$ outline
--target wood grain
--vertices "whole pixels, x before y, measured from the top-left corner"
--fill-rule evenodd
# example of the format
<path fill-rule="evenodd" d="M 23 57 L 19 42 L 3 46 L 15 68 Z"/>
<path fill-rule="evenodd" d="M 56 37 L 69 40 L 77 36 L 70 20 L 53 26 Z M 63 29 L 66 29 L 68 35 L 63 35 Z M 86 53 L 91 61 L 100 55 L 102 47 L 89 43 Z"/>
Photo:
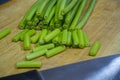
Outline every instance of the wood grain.
<path fill-rule="evenodd" d="M 43 65 L 41 68 L 36 70 L 42 70 L 55 67 L 64 65 L 81 61 L 95 58 L 99 57 L 106 56 L 119 53 L 120 51 L 119 45 L 120 45 L 120 5 L 120 0 L 98 0 L 95 8 L 92 14 L 84 28 L 84 30 L 88 35 L 91 42 L 92 43 L 97 40 L 101 41 L 102 45 L 101 49 L 95 57 L 88 56 L 89 48 L 81 49 L 68 49 L 64 52 L 60 54 L 48 59 L 46 57 L 42 57 L 35 59 L 38 61 L 42 61 Z M 16 42 L 18 43 L 11 42 L 12 37 L 16 35 L 20 30 L 17 27 L 20 21 L 25 13 L 29 8 L 35 1 L 36 0 L 12 0 L 12 1 L 3 5 L 0 5 L 0 30 L 1 30 L 7 27 L 11 29 L 12 30 L 11 34 L 4 38 L 5 39 L 0 40 L 0 77 L 23 72 L 28 71 L 33 69 L 16 69 L 15 66 L 16 62 L 23 60 L 25 60 L 25 55 L 30 51 L 24 51 L 22 48 L 22 42 Z"/>

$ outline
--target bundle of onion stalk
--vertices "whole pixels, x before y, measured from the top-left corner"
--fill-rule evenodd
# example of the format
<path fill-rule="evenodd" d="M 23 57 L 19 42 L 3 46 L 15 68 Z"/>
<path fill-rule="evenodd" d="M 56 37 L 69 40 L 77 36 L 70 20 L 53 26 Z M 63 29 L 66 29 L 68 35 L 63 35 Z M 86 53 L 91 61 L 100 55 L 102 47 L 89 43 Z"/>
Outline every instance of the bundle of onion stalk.
<path fill-rule="evenodd" d="M 70 30 L 79 29 L 83 28 L 83 27 L 87 21 L 91 13 L 92 12 L 96 2 L 96 0 L 89 0 L 91 1 L 87 0 L 37 0 L 26 13 L 22 20 L 21 21 L 19 25 L 19 28 L 22 29 L 38 29 L 36 30 L 45 29 L 54 30 L 56 28 L 62 29 L 60 30 L 66 29 Z"/>
<path fill-rule="evenodd" d="M 19 41 L 23 41 L 23 46 L 25 50 L 29 50 L 32 49 L 32 52 L 25 57 L 27 61 L 18 62 L 17 64 L 17 68 L 28 67 L 39 67 L 41 66 L 41 62 L 34 62 L 28 61 L 45 55 L 48 58 L 60 53 L 61 52 L 65 51 L 67 49 L 66 47 L 78 48 L 83 49 L 83 48 L 91 46 L 90 41 L 88 38 L 86 33 L 82 29 L 86 23 L 95 6 L 96 0 L 37 0 L 31 7 L 27 12 L 21 21 L 19 25 L 19 29 L 25 29 L 23 30 L 15 36 L 13 37 L 12 41 L 16 42 Z M 95 56 L 99 50 L 100 48 L 100 42 L 98 41 L 96 41 L 92 46 L 89 53 L 90 56 Z M 32 48 L 31 49 L 31 45 L 32 43 L 36 43 L 37 45 L 36 47 Z M 37 31 L 38 33 L 37 32 L 36 34 L 36 30 L 40 30 L 42 31 Z"/>

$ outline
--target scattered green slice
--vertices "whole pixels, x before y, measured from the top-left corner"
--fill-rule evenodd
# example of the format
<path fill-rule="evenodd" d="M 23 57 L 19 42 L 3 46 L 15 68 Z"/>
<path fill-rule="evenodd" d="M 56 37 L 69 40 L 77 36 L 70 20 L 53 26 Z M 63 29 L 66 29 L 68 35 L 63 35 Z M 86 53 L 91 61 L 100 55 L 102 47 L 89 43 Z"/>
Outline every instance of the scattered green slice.
<path fill-rule="evenodd" d="M 44 55 L 47 51 L 47 49 L 43 49 L 29 54 L 26 56 L 27 61 L 28 60 L 31 60 Z"/>
<path fill-rule="evenodd" d="M 102 44 L 98 41 L 94 42 L 94 43 L 91 48 L 89 52 L 90 57 L 91 56 L 95 56 L 99 50 L 101 45 Z"/>
<path fill-rule="evenodd" d="M 16 67 L 19 68 L 40 68 L 42 64 L 40 61 L 19 61 L 18 63 L 17 61 Z"/>
<path fill-rule="evenodd" d="M 58 54 L 66 49 L 66 47 L 64 46 L 60 46 L 56 47 L 52 49 L 47 51 L 46 56 L 47 57 L 51 57 L 57 54 Z"/>
<path fill-rule="evenodd" d="M 54 38 L 60 33 L 60 29 L 56 29 L 54 30 L 50 33 L 44 38 L 45 42 L 48 42 Z"/>
<path fill-rule="evenodd" d="M 55 47 L 56 46 L 52 43 L 48 43 L 50 44 L 41 45 L 32 49 L 33 52 L 39 51 L 43 49 L 51 49 Z"/>
<path fill-rule="evenodd" d="M 33 43 L 37 43 L 39 39 L 41 33 L 40 32 L 38 33 L 32 37 L 31 38 L 31 42 Z"/>
<path fill-rule="evenodd" d="M 24 50 L 28 50 L 31 49 L 31 44 L 30 37 L 27 33 L 26 35 L 25 33 L 23 43 Z"/>
<path fill-rule="evenodd" d="M 11 31 L 9 28 L 7 28 L 1 31 L 0 32 L 0 39 L 1 39 L 8 35 Z"/>
<path fill-rule="evenodd" d="M 44 44 L 45 42 L 44 38 L 45 38 L 48 32 L 48 30 L 46 29 L 42 29 L 40 37 L 38 43 L 40 44 Z"/>

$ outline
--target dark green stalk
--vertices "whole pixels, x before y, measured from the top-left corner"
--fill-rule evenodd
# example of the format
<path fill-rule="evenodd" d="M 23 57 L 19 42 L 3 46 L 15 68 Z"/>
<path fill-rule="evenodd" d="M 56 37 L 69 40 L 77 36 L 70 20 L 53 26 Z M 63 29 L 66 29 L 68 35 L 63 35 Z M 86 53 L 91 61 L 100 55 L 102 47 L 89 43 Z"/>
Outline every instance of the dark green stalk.
<path fill-rule="evenodd" d="M 64 9 L 66 4 L 67 0 L 61 0 L 59 7 L 59 11 L 58 18 L 59 20 L 63 20 L 62 10 Z"/>
<path fill-rule="evenodd" d="M 53 8 L 56 3 L 57 0 L 52 0 L 49 6 L 47 7 L 49 7 L 46 12 L 44 16 L 44 19 L 46 19 L 50 16 L 49 15 Z"/>
<path fill-rule="evenodd" d="M 57 0 L 57 2 L 55 10 L 55 22 L 56 24 L 59 20 L 58 17 L 60 4 L 62 0 Z"/>
<path fill-rule="evenodd" d="M 49 24 L 51 19 L 54 17 L 55 11 L 55 6 L 54 6 L 51 11 L 48 18 L 46 19 L 44 23 L 47 24 Z"/>
<path fill-rule="evenodd" d="M 73 0 L 63 9 L 61 14 L 64 15 L 70 11 L 72 8 L 73 10 L 73 7 L 77 4 L 78 0 Z"/>
<path fill-rule="evenodd" d="M 75 17 L 72 22 L 70 26 L 70 30 L 74 30 L 81 15 L 85 6 L 86 6 L 87 0 L 82 0 L 82 2 L 79 6 L 78 10 Z"/>
<path fill-rule="evenodd" d="M 76 29 L 82 29 L 86 23 L 90 16 L 94 8 L 96 1 L 97 0 L 91 0 L 91 3 L 87 11 L 79 23 L 76 27 Z"/>
<path fill-rule="evenodd" d="M 39 16 L 40 16 L 43 11 L 44 10 L 46 5 L 50 0 L 43 0 L 42 4 L 40 5 L 36 12 L 36 15 Z"/>
<path fill-rule="evenodd" d="M 65 23 L 70 26 L 71 23 L 74 18 L 75 15 L 78 9 L 79 5 L 81 1 L 82 0 L 78 1 L 74 8 L 67 13 L 65 17 Z"/>
<path fill-rule="evenodd" d="M 29 10 L 26 16 L 26 20 L 29 21 L 32 19 L 35 13 L 42 1 L 43 0 L 37 0 L 32 6 Z"/>

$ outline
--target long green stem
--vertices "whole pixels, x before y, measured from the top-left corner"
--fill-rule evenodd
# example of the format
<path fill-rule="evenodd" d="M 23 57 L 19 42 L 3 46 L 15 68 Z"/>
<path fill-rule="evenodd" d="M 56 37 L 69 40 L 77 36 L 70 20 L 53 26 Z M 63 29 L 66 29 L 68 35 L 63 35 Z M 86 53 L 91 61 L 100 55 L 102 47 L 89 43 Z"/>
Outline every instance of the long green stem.
<path fill-rule="evenodd" d="M 32 6 L 29 10 L 26 16 L 26 20 L 29 21 L 32 19 L 39 5 L 41 4 L 42 0 L 37 0 Z"/>
<path fill-rule="evenodd" d="M 62 10 L 62 15 L 64 15 L 70 11 L 75 5 L 76 3 L 77 5 L 78 0 L 72 0 L 69 5 Z"/>
<path fill-rule="evenodd" d="M 46 19 L 44 23 L 47 24 L 49 24 L 51 19 L 54 17 L 55 11 L 55 6 L 54 6 L 51 11 L 48 18 Z"/>
<path fill-rule="evenodd" d="M 46 12 L 44 16 L 44 19 L 46 19 L 50 16 L 49 15 L 53 8 L 56 3 L 57 0 L 52 0 L 52 3 L 47 7 L 49 7 Z"/>
<path fill-rule="evenodd" d="M 82 29 L 90 16 L 94 8 L 96 1 L 97 0 L 91 0 L 91 3 L 87 11 L 79 23 L 76 27 L 76 29 Z"/>
<path fill-rule="evenodd" d="M 78 9 L 79 5 L 81 1 L 82 0 L 78 1 L 74 8 L 67 13 L 65 17 L 65 23 L 68 25 L 70 25 L 72 21 L 73 20 L 76 13 Z"/>
<path fill-rule="evenodd" d="M 81 15 L 85 6 L 87 2 L 87 0 L 82 0 L 82 2 L 79 7 L 75 17 L 72 22 L 70 28 L 70 30 L 74 30 Z"/>
<path fill-rule="evenodd" d="M 59 20 L 58 17 L 60 4 L 61 4 L 61 0 L 57 0 L 57 2 L 55 10 L 55 22 L 56 24 Z"/>
<path fill-rule="evenodd" d="M 63 18 L 62 11 L 65 7 L 67 0 L 61 0 L 59 8 L 59 12 L 58 17 L 59 20 L 63 20 Z"/>
<path fill-rule="evenodd" d="M 37 16 L 40 16 L 44 9 L 46 5 L 50 0 L 43 0 L 42 3 L 37 10 L 36 13 Z"/>

